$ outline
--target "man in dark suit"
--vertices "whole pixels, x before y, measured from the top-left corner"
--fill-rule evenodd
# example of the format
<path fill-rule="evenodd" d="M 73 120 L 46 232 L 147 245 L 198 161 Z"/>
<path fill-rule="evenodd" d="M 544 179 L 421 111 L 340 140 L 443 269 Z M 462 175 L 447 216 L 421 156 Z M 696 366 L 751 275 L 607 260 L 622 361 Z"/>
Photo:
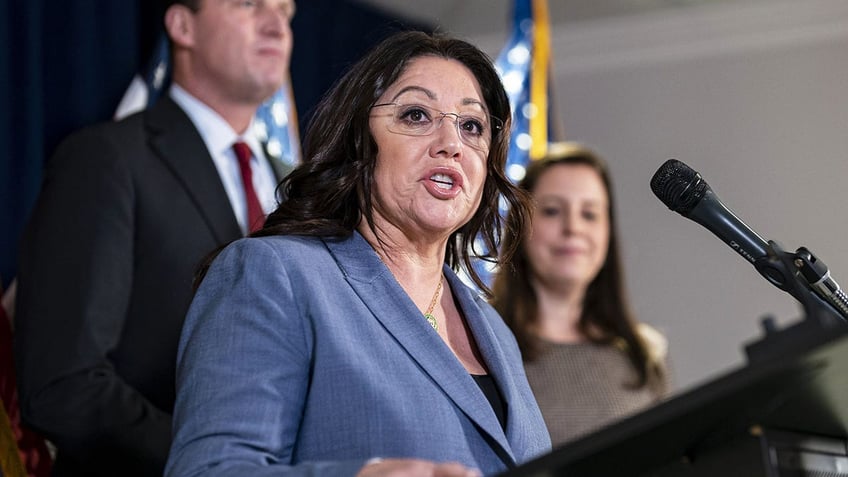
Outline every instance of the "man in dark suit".
<path fill-rule="evenodd" d="M 173 87 L 151 108 L 120 121 L 87 128 L 65 139 L 47 165 L 42 192 L 22 238 L 15 350 L 22 415 L 26 422 L 49 438 L 58 450 L 54 476 L 161 476 L 171 440 L 175 355 L 184 316 L 192 297 L 192 274 L 208 252 L 249 232 L 275 204 L 274 187 L 286 172 L 277 161 L 268 161 L 251 128 L 257 107 L 280 87 L 287 76 L 292 40 L 290 21 L 294 11 L 294 0 L 181 0 L 167 7 L 165 26 L 172 43 Z M 232 144 L 245 142 L 247 152 L 241 164 Z"/>

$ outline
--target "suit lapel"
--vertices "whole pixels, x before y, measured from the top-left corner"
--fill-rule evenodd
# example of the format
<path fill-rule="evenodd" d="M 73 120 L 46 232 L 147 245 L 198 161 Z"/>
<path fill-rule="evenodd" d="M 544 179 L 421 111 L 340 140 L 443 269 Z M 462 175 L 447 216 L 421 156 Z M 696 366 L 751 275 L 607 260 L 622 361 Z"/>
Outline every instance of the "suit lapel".
<path fill-rule="evenodd" d="M 500 447 L 498 454 L 503 458 L 508 466 L 514 465 L 514 457 L 503 431 L 494 412 L 480 389 L 450 349 L 434 331 L 388 269 L 361 235 L 355 232 L 352 238 L 340 241 L 325 241 L 351 286 L 381 324 L 396 340 L 458 407 Z M 451 270 L 446 267 L 445 273 L 463 311 L 468 319 L 473 334 L 491 370 L 503 369 L 502 356 L 496 351 L 495 336 L 488 325 L 481 323 L 484 319 L 471 294 Z M 495 376 L 496 381 L 505 374 L 499 371 Z M 504 400 L 509 397 L 504 392 Z"/>
<path fill-rule="evenodd" d="M 453 273 L 446 273 L 452 289 L 457 299 L 461 303 L 466 321 L 476 342 L 480 354 L 496 384 L 506 405 L 507 419 L 506 435 L 500 434 L 505 441 L 498 441 L 510 455 L 512 462 L 507 463 L 511 466 L 515 465 L 512 445 L 504 443 L 512 442 L 509 438 L 512 431 L 518 428 L 515 421 L 520 418 L 516 410 L 520 399 L 518 395 L 513 371 L 507 368 L 510 364 L 503 349 L 502 344 L 483 311 L 478 303 L 481 298 L 477 296 Z M 498 430 L 502 431 L 500 425 L 495 415 L 495 422 Z"/>
<path fill-rule="evenodd" d="M 151 108 L 145 112 L 145 126 L 148 133 L 151 148 L 174 174 L 188 193 L 218 242 L 223 244 L 237 238 L 242 235 L 218 172 L 202 138 L 188 117 L 168 96 L 162 98 Z"/>

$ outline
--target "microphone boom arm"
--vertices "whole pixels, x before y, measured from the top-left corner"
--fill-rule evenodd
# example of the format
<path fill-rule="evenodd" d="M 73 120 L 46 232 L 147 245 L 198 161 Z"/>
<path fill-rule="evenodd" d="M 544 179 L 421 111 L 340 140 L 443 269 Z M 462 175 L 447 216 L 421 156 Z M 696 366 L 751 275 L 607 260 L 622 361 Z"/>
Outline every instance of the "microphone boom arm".
<path fill-rule="evenodd" d="M 794 264 L 797 268 L 799 273 L 804 279 L 809 287 L 818 295 L 833 306 L 844 319 L 848 320 L 848 297 L 831 276 L 827 266 L 808 250 L 804 247 L 800 247 L 796 252 L 795 257 Z"/>
<path fill-rule="evenodd" d="M 754 265 L 758 272 L 774 285 L 795 297 L 806 309 L 808 317 L 819 314 L 814 312 L 824 307 L 835 313 L 844 321 L 848 321 L 848 297 L 831 276 L 827 266 L 805 247 L 799 247 L 795 253 L 784 251 L 776 241 L 768 240 L 767 255 L 754 261 Z M 810 290 L 814 293 L 816 300 L 811 299 Z"/>

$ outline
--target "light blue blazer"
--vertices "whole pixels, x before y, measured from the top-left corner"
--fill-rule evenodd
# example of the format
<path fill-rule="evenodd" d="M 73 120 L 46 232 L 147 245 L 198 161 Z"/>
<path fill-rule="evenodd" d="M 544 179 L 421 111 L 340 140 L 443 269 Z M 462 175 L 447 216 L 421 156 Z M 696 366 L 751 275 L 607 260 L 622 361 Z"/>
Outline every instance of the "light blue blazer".
<path fill-rule="evenodd" d="M 526 378 L 515 339 L 496 312 L 447 267 L 443 270 L 482 356 L 507 405 L 506 430 L 502 428 L 491 406 L 477 384 L 433 329 L 363 237 L 357 233 L 343 240 L 288 236 L 241 239 L 227 247 L 214 262 L 193 301 L 183 329 L 178 357 L 174 438 L 165 476 L 354 476 L 369 458 L 419 458 L 442 462 L 456 461 L 491 476 L 550 450 L 550 438 Z"/>

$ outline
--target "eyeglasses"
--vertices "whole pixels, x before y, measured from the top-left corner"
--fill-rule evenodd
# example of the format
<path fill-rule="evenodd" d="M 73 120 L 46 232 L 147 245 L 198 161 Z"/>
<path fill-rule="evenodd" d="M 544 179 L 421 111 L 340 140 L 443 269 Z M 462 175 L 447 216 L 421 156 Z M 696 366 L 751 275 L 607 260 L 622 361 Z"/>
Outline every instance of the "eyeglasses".
<path fill-rule="evenodd" d="M 503 123 L 500 119 L 482 112 L 471 114 L 448 113 L 436 110 L 430 107 L 417 104 L 382 103 L 373 105 L 371 109 L 381 107 L 392 107 L 392 121 L 388 127 L 389 131 L 400 134 L 412 136 L 425 136 L 433 133 L 445 117 L 452 116 L 460 138 L 464 144 L 479 150 L 487 150 L 491 142 L 493 132 L 503 129 Z"/>

